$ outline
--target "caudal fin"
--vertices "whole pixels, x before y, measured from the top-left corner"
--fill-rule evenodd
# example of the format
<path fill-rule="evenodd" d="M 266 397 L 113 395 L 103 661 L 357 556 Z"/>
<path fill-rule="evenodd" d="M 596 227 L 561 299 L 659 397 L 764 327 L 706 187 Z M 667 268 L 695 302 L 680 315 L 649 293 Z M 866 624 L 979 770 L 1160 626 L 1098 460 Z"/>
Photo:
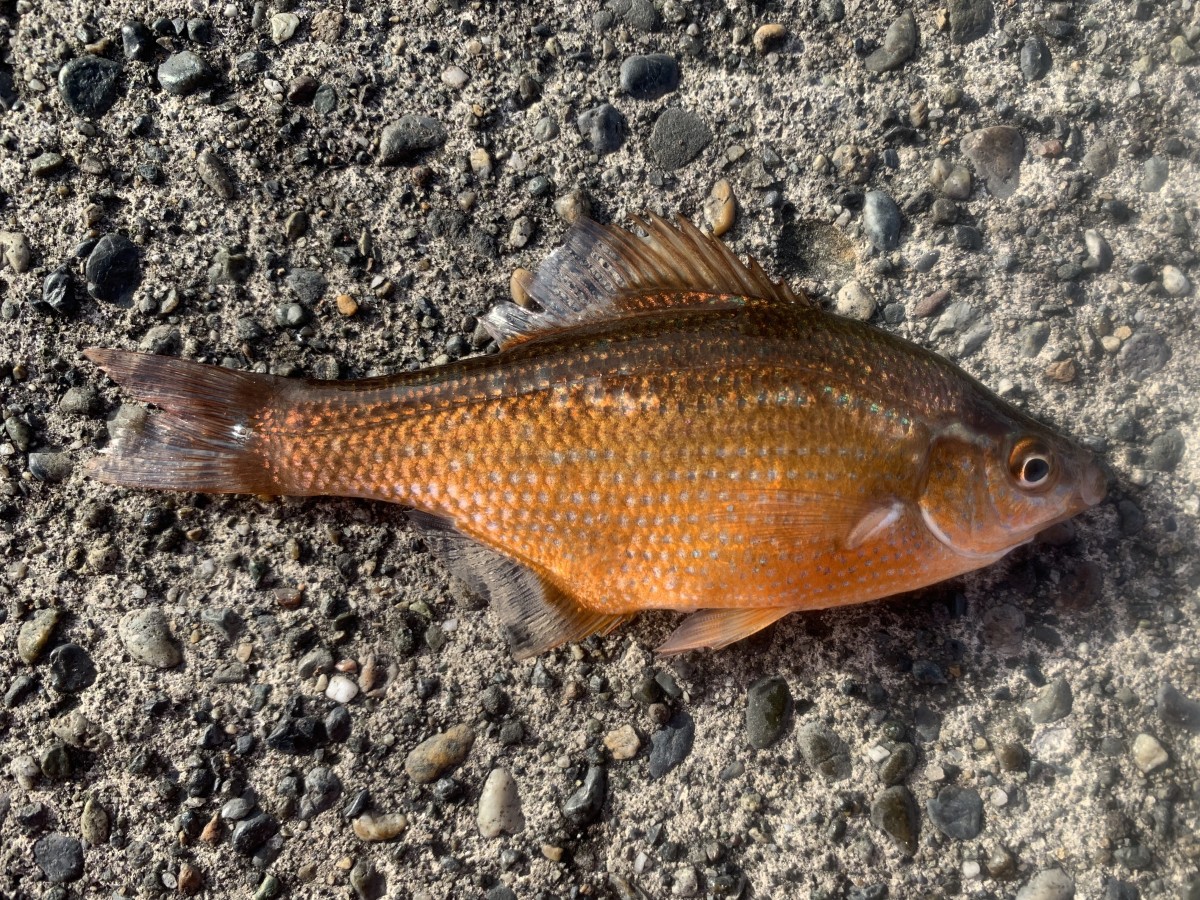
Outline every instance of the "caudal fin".
<path fill-rule="evenodd" d="M 162 411 L 150 414 L 141 425 L 114 436 L 113 444 L 88 464 L 89 474 L 103 481 L 129 487 L 217 493 L 281 493 L 254 425 L 260 411 L 277 399 L 287 380 L 273 376 L 249 373 L 162 356 L 92 347 L 83 354 L 138 400 L 158 405 Z"/>

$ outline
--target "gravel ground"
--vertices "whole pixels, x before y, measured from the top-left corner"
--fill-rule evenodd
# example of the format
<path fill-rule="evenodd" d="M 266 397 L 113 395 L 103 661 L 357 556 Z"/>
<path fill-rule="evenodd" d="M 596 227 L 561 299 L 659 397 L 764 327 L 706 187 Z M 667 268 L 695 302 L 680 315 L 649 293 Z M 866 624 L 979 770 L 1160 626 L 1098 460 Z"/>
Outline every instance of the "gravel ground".
<path fill-rule="evenodd" d="M 1200 612 L 1197 280 L 1200 182 L 1200 20 L 1194 0 L 901 6 L 879 0 L 794 2 L 422 3 L 178 3 L 0 0 L 0 694 L 0 896 L 425 897 L 841 897 L 1200 898 Z M 1108 501 L 985 572 L 892 602 L 789 619 L 724 652 L 654 660 L 673 617 L 647 614 L 610 637 L 514 664 L 490 615 L 427 554 L 397 508 L 346 501 L 150 494 L 93 484 L 79 465 L 107 441 L 111 420 L 136 414 L 79 353 L 90 345 L 137 348 L 279 373 L 345 378 L 425 366 L 489 349 L 475 318 L 508 293 L 513 268 L 535 266 L 582 210 L 612 222 L 644 210 L 687 213 L 828 303 L 945 353 L 1007 397 L 1099 449 L 1115 475 Z"/>

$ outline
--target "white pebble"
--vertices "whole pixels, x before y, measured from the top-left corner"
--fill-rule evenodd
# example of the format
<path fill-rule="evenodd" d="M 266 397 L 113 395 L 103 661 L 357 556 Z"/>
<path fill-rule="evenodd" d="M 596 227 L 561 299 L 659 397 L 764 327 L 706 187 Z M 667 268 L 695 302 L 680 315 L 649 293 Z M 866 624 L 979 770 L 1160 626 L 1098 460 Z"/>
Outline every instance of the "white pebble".
<path fill-rule="evenodd" d="M 990 801 L 992 805 L 998 808 L 1003 808 L 1008 804 L 1009 800 L 1008 793 L 1003 789 L 999 787 L 994 787 L 990 793 Z"/>
<path fill-rule="evenodd" d="M 867 749 L 867 755 L 870 760 L 875 763 L 879 763 L 891 755 L 890 751 L 885 747 L 878 745 L 873 745 Z"/>
<path fill-rule="evenodd" d="M 857 280 L 850 280 L 840 288 L 837 294 L 835 308 L 837 313 L 848 318 L 864 321 L 870 318 L 874 313 L 877 305 L 875 300 Z"/>
<path fill-rule="evenodd" d="M 463 87 L 469 79 L 467 73 L 460 67 L 456 65 L 451 65 L 444 70 L 441 77 L 443 83 L 450 87 L 455 89 Z"/>
<path fill-rule="evenodd" d="M 1164 289 L 1169 295 L 1177 297 L 1187 295 L 1191 288 L 1190 282 L 1184 273 L 1174 265 L 1165 265 L 1162 271 L 1162 284 Z"/>
<path fill-rule="evenodd" d="M 969 879 L 975 879 L 980 877 L 981 871 L 981 866 L 979 862 L 974 860 L 967 860 L 962 863 L 961 869 L 964 878 Z"/>
<path fill-rule="evenodd" d="M 349 703 L 359 692 L 357 684 L 344 674 L 335 674 L 330 679 L 325 691 L 325 696 L 336 703 L 343 704 Z"/>
<path fill-rule="evenodd" d="M 1151 735 L 1143 732 L 1138 734 L 1134 741 L 1132 749 L 1135 764 L 1143 774 L 1148 774 L 1165 765 L 1169 760 L 1169 756 L 1159 741 Z"/>
<path fill-rule="evenodd" d="M 278 45 L 284 43 L 294 35 L 300 23 L 299 17 L 292 13 L 277 13 L 271 17 L 270 22 L 272 40 Z"/>
<path fill-rule="evenodd" d="M 525 821 L 516 783 L 508 771 L 498 767 L 489 774 L 480 796 L 477 821 L 480 833 L 486 838 L 495 838 L 504 833 L 516 835 L 525 829 Z"/>

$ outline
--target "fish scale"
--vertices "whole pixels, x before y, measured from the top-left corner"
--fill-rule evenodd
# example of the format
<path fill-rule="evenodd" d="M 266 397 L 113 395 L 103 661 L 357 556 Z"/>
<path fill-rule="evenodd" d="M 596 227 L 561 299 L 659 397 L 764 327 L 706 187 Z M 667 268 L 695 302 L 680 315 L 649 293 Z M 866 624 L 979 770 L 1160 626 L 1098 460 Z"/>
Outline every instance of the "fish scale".
<path fill-rule="evenodd" d="M 830 315 L 681 220 L 678 228 L 653 217 L 642 224 L 646 239 L 583 220 L 524 287 L 537 308 L 503 304 L 482 318 L 502 352 L 417 372 L 345 383 L 283 379 L 116 351 L 87 351 L 112 377 L 163 410 L 93 463 L 92 472 L 113 483 L 154 488 L 354 497 L 405 504 L 430 545 L 471 587 L 490 596 L 519 658 L 611 628 L 643 609 L 696 610 L 659 650 L 725 646 L 792 611 L 862 602 L 921 587 L 987 565 L 1049 525 L 1097 503 L 1104 495 L 1104 478 L 1087 453 L 1007 404 L 947 360 L 866 324 Z"/>

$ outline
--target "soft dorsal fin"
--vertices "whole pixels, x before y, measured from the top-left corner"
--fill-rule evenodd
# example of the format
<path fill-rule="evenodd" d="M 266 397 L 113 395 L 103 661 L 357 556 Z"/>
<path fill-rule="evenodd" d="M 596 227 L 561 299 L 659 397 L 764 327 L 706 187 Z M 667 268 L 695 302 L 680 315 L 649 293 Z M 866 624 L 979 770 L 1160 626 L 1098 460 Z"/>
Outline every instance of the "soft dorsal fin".
<path fill-rule="evenodd" d="M 594 634 L 606 635 L 630 616 L 599 613 L 585 608 L 531 569 L 519 562 L 482 544 L 460 531 L 449 521 L 420 511 L 409 511 L 409 519 L 422 535 L 430 549 L 438 555 L 452 572 L 466 583 L 469 589 L 487 599 L 501 618 L 514 658 L 522 660 L 566 643 L 579 642 Z"/>
<path fill-rule="evenodd" d="M 809 302 L 801 295 L 797 295 L 785 281 L 773 282 L 753 258 L 745 264 L 717 238 L 704 234 L 681 215 L 675 225 L 651 213 L 644 219 L 635 218 L 633 222 L 647 233 L 644 239 L 620 228 L 581 218 L 569 231 L 563 244 L 541 264 L 535 276 L 520 285 L 542 311 L 530 310 L 507 301 L 500 304 L 482 318 L 483 325 L 502 348 L 570 327 L 619 318 L 623 315 L 680 305 L 735 307 L 750 299 L 797 303 Z"/>

